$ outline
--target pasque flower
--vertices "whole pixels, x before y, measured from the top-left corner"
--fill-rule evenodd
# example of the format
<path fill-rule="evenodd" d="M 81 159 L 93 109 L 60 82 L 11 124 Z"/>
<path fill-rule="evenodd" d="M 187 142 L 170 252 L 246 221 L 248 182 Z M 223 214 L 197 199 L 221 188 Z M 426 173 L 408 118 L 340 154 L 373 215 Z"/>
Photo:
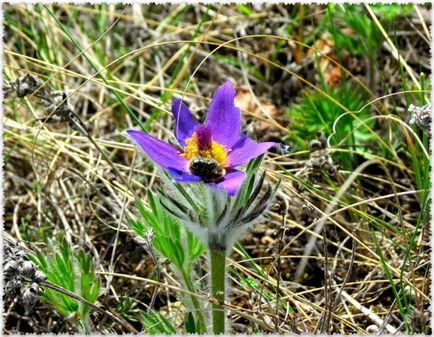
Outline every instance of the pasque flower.
<path fill-rule="evenodd" d="M 191 232 L 200 239 L 208 251 L 210 268 L 211 294 L 214 300 L 211 307 L 213 331 L 215 335 L 225 333 L 225 307 L 222 303 L 227 299 L 226 274 L 226 258 L 235 243 L 248 229 L 256 221 L 266 212 L 275 194 L 280 182 L 273 188 L 265 182 L 265 171 L 261 176 L 257 175 L 263 154 L 275 144 L 274 142 L 257 143 L 240 132 L 241 126 L 241 111 L 234 103 L 235 89 L 228 79 L 224 84 L 219 87 L 214 94 L 204 122 L 200 124 L 181 100 L 174 99 L 172 109 L 175 120 L 174 133 L 181 147 L 177 147 L 157 139 L 142 131 L 126 130 L 127 135 L 139 145 L 152 160 L 169 172 L 162 175 L 166 190 L 159 190 L 159 202 L 161 206 Z M 206 333 L 206 325 L 200 309 L 200 303 L 195 303 L 194 307 L 197 313 L 197 326 L 203 326 Z M 249 161 L 246 172 L 236 169 Z M 204 188 L 203 184 L 193 184 L 201 181 L 211 188 Z M 191 183 L 183 185 L 174 181 Z M 166 179 L 170 175 L 175 179 Z M 237 194 L 236 198 L 228 197 Z"/>
<path fill-rule="evenodd" d="M 230 195 L 236 195 L 240 188 L 245 177 L 245 173 L 235 168 L 264 153 L 276 143 L 272 142 L 257 143 L 240 132 L 241 124 L 241 116 L 240 109 L 234 105 L 235 89 L 228 79 L 224 84 L 219 87 L 214 94 L 204 123 L 200 124 L 195 118 L 183 102 L 175 98 L 172 107 L 172 112 L 175 118 L 174 133 L 181 147 L 181 149 L 155 138 L 144 132 L 135 130 L 126 130 L 128 136 L 138 144 L 152 160 L 162 167 L 168 170 L 175 180 L 181 182 L 195 182 L 202 181 L 210 187 L 226 191 Z"/>

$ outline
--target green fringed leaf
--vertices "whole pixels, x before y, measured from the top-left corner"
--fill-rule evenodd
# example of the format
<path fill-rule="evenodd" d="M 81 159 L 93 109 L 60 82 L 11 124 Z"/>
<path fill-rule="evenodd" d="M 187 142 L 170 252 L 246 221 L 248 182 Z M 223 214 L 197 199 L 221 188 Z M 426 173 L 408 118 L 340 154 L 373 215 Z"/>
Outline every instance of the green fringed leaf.
<path fill-rule="evenodd" d="M 89 256 L 81 250 L 74 254 L 66 240 L 60 238 L 59 242 L 56 243 L 46 251 L 38 250 L 30 258 L 46 276 L 47 281 L 77 294 L 92 303 L 94 303 L 98 297 L 100 284 L 95 274 L 93 264 Z M 55 307 L 58 312 L 73 319 L 77 325 L 81 326 L 82 322 L 86 320 L 91 308 L 77 300 L 57 291 L 46 288 L 42 296 Z"/>
<path fill-rule="evenodd" d="M 152 192 L 148 191 L 147 198 L 150 210 L 146 208 L 141 200 L 136 199 L 136 204 L 143 221 L 131 219 L 129 221 L 133 229 L 138 236 L 145 239 L 150 230 L 153 229 L 153 238 L 152 243 L 155 249 L 163 256 L 171 261 L 177 268 L 180 271 L 184 269 L 188 270 L 193 262 L 201 255 L 204 250 L 203 246 L 196 237 L 192 235 L 189 231 L 180 225 L 178 221 L 165 210 L 162 207 L 160 201 L 156 198 Z"/>

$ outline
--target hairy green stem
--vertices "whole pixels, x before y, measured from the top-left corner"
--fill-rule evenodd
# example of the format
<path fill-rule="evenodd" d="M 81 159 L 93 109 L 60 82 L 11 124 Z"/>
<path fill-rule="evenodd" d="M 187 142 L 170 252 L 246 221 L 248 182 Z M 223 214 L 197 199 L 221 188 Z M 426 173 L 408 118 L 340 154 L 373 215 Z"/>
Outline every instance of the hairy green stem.
<path fill-rule="evenodd" d="M 225 333 L 225 313 L 224 306 L 220 304 L 224 302 L 225 296 L 225 268 L 226 256 L 225 251 L 217 250 L 210 250 L 211 268 L 211 278 L 212 296 L 219 302 L 212 304 L 212 313 L 213 331 L 216 335 Z"/>
<path fill-rule="evenodd" d="M 198 300 L 195 295 L 191 295 L 191 299 L 197 318 L 198 330 L 197 332 L 201 334 L 206 333 L 207 333 L 206 328 L 205 320 Z M 189 292 L 194 293 L 196 292 L 194 287 L 191 281 L 191 279 L 183 270 L 183 278 L 186 286 L 189 291 Z"/>

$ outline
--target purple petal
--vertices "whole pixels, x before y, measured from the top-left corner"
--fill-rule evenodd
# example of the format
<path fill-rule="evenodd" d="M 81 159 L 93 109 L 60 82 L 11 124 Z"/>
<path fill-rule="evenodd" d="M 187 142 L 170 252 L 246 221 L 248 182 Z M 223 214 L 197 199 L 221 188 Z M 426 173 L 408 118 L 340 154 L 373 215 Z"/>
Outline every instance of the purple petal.
<path fill-rule="evenodd" d="M 277 143 L 271 142 L 255 143 L 253 140 L 243 135 L 234 145 L 232 149 L 229 153 L 227 159 L 227 167 L 233 167 L 244 164 L 251 159 L 256 157 L 262 154 Z"/>
<path fill-rule="evenodd" d="M 168 170 L 174 179 L 179 182 L 195 182 L 203 180 L 200 177 L 192 175 L 188 173 L 184 172 L 180 170 L 169 168 L 169 170 Z"/>
<path fill-rule="evenodd" d="M 228 170 L 228 173 L 225 175 L 224 180 L 219 183 L 215 184 L 209 184 L 212 188 L 222 189 L 227 193 L 232 196 L 236 195 L 238 192 L 244 180 L 246 175 L 243 171 L 235 170 Z"/>
<path fill-rule="evenodd" d="M 255 142 L 245 134 L 243 133 L 239 139 L 232 145 L 231 149 L 234 150 L 238 148 L 240 148 L 250 143 L 256 144 L 255 143 Z"/>
<path fill-rule="evenodd" d="M 199 124 L 193 116 L 190 111 L 184 103 L 178 99 L 174 97 L 172 107 L 172 112 L 175 118 L 174 130 L 175 136 L 183 148 L 185 145 L 185 139 L 189 138 L 193 134 L 195 127 Z"/>
<path fill-rule="evenodd" d="M 167 169 L 172 168 L 182 171 L 187 171 L 187 160 L 178 154 L 178 149 L 171 145 L 153 137 L 146 133 L 141 131 L 131 130 L 127 130 L 126 132 L 130 138 L 138 144 L 151 159 L 161 166 Z"/>
<path fill-rule="evenodd" d="M 234 100 L 236 92 L 232 84 L 229 80 L 226 80 L 224 84 L 219 87 L 215 92 L 208 110 L 205 123 L 211 126 L 213 131 L 213 139 L 219 143 L 225 145 L 229 148 L 234 144 L 239 137 L 241 122 L 241 110 L 234 105 Z"/>

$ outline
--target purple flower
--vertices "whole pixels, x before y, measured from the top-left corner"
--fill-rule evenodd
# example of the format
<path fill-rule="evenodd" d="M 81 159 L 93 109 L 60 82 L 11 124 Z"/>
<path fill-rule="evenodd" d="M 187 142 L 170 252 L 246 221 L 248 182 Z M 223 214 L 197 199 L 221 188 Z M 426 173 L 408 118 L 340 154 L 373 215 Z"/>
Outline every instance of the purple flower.
<path fill-rule="evenodd" d="M 200 124 L 193 116 L 185 104 L 181 101 L 175 98 L 172 107 L 172 112 L 175 118 L 174 133 L 181 146 L 181 149 L 157 139 L 142 131 L 127 130 L 127 135 L 140 146 L 152 160 L 170 172 L 174 179 L 180 182 L 192 182 L 203 181 L 211 187 L 225 190 L 230 195 L 236 195 L 240 188 L 245 177 L 245 173 L 235 168 L 264 153 L 276 143 L 272 142 L 256 143 L 245 135 L 240 133 L 241 121 L 241 114 L 239 109 L 234 105 L 235 89 L 228 79 L 215 92 L 204 123 Z"/>

